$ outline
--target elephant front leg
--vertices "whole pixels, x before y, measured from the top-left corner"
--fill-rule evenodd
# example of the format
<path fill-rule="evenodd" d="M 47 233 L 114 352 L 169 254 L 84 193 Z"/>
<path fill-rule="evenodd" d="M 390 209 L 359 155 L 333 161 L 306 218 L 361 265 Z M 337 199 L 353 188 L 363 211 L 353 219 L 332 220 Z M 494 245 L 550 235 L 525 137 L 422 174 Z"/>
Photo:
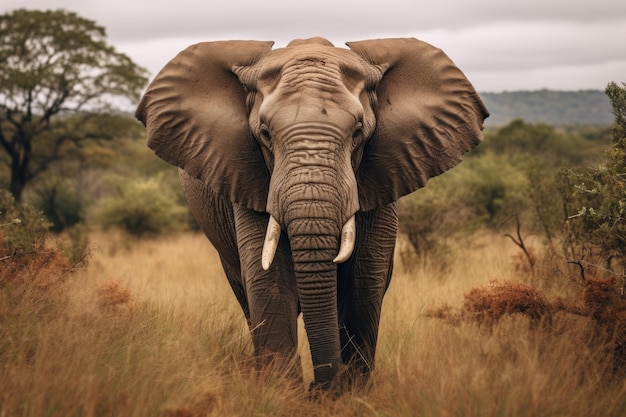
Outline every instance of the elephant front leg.
<path fill-rule="evenodd" d="M 364 382 L 374 368 L 375 356 L 383 298 L 391 280 L 394 252 L 397 233 L 397 203 L 358 215 L 357 238 L 355 253 L 352 260 L 344 265 L 340 266 L 338 296 L 340 337 L 342 349 L 342 360 L 348 367 L 347 376 L 354 382 Z"/>
<path fill-rule="evenodd" d="M 234 210 L 241 267 L 241 278 L 245 290 L 249 315 L 249 324 L 256 356 L 263 362 L 271 361 L 278 357 L 290 361 L 297 355 L 297 330 L 298 302 L 295 281 L 288 240 L 282 235 L 279 243 L 273 263 L 267 271 L 263 270 L 261 262 L 261 254 L 269 217 L 235 205 Z"/>

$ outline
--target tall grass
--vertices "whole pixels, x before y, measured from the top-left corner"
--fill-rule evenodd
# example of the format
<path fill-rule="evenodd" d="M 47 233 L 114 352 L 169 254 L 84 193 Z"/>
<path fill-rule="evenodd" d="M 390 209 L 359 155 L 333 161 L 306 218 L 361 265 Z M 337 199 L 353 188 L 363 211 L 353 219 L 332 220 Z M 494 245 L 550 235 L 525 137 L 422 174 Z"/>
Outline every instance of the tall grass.
<path fill-rule="evenodd" d="M 376 368 L 369 387 L 344 394 L 340 399 L 308 399 L 303 388 L 311 377 L 305 340 L 301 344 L 305 383 L 294 380 L 284 366 L 257 368 L 251 358 L 251 345 L 243 317 L 222 273 L 218 256 L 203 236 L 188 234 L 156 240 L 134 240 L 113 233 L 91 237 L 96 250 L 88 268 L 76 272 L 52 287 L 43 288 L 34 283 L 4 285 L 0 294 L 0 416 L 332 416 L 622 416 L 626 411 L 626 382 L 609 378 L 610 352 L 606 345 L 588 343 L 593 336 L 587 319 L 563 313 L 555 316 L 551 324 L 533 327 L 525 316 L 508 315 L 489 327 L 473 321 L 444 320 L 428 312 L 441 307 L 460 308 L 469 289 L 488 284 L 493 279 L 507 279 L 516 275 L 510 261 L 516 247 L 501 236 L 486 235 L 452 246 L 439 263 L 432 260 L 398 261 L 395 275 L 384 304 Z"/>

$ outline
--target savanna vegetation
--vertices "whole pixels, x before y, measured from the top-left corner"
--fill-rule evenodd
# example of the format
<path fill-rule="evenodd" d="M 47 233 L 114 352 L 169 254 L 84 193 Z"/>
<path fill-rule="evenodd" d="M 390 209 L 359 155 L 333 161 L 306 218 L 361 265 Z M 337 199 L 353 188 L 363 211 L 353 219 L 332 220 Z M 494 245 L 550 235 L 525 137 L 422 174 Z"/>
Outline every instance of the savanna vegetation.
<path fill-rule="evenodd" d="M 27 184 L 49 171 L 58 159 L 84 160 L 82 145 L 88 141 L 111 139 L 120 134 L 120 125 L 114 116 L 127 98 L 135 102 L 147 80 L 145 70 L 138 66 L 127 56 L 107 44 L 105 29 L 92 21 L 66 11 L 43 11 L 19 9 L 0 16 L 0 145 L 4 152 L 0 161 L 9 170 L 9 189 L 17 201 L 21 201 L 23 191 Z"/>
<path fill-rule="evenodd" d="M 41 175 L 30 175 L 17 200 L 12 188 L 11 154 L 5 146 L 0 153 L 0 390 L 0 416 L 330 416 L 590 416 L 622 416 L 626 411 L 626 301 L 624 294 L 626 235 L 626 85 L 608 84 L 605 94 L 613 108 L 614 124 L 554 125 L 517 119 L 486 131 L 484 143 L 469 154 L 462 164 L 401 201 L 401 233 L 396 254 L 396 270 L 383 310 L 376 371 L 367 387 L 350 391 L 338 399 L 308 398 L 301 382 L 293 380 L 288 369 L 257 368 L 251 360 L 251 343 L 243 316 L 223 275 L 217 254 L 193 224 L 178 188 L 176 170 L 157 159 L 145 146 L 142 127 L 127 114 L 88 106 L 45 123 L 43 110 L 32 108 L 30 115 L 0 102 L 2 132 L 18 132 L 16 121 L 29 121 L 29 132 L 48 126 L 54 129 L 21 146 L 32 146 L 33 163 L 50 159 Z M 104 32 L 73 14 L 50 15 L 66 18 L 103 40 Z M 313 377 L 304 336 L 300 348 L 306 382 Z M 0 36 L 7 36 L 8 19 L 27 19 L 22 12 L 0 18 Z M 55 131 L 77 135 L 55 148 Z M 5 98 L 12 81 L 0 79 L 0 99 Z"/>

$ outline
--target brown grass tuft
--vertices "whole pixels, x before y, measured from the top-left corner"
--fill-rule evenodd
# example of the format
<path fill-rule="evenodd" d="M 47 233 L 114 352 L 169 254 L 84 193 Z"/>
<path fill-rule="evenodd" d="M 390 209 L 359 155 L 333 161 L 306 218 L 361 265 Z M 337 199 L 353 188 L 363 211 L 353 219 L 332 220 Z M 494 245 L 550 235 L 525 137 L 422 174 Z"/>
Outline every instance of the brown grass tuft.
<path fill-rule="evenodd" d="M 437 307 L 431 307 L 425 310 L 423 315 L 426 317 L 439 319 L 447 321 L 450 324 L 455 325 L 459 324 L 462 317 L 458 310 L 453 307 L 449 303 L 444 303 Z"/>
<path fill-rule="evenodd" d="M 101 309 L 109 311 L 110 310 L 115 310 L 121 308 L 128 308 L 129 310 L 133 310 L 135 306 L 135 301 L 129 289 L 122 287 L 119 281 L 112 279 L 98 284 L 97 292 L 98 298 L 98 304 Z"/>
<path fill-rule="evenodd" d="M 495 280 L 490 283 L 489 287 L 481 287 L 472 289 L 466 294 L 463 308 L 465 313 L 478 321 L 492 324 L 496 322 L 503 316 L 509 314 L 522 314 L 537 322 L 544 318 L 550 319 L 552 315 L 552 308 L 546 297 L 538 290 L 526 284 L 507 281 L 501 282 Z"/>

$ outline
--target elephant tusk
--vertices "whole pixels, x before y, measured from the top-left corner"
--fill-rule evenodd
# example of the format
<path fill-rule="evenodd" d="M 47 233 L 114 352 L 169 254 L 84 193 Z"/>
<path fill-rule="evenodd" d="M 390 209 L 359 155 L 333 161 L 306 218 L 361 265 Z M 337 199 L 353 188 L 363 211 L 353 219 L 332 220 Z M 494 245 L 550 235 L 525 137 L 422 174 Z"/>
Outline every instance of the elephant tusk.
<path fill-rule="evenodd" d="M 271 215 L 269 220 L 266 234 L 262 251 L 262 268 L 267 271 L 272 264 L 275 254 L 279 241 L 281 232 L 281 228 L 277 220 Z"/>
<path fill-rule="evenodd" d="M 342 229 L 340 250 L 333 262 L 338 264 L 346 262 L 350 257 L 354 249 L 356 235 L 355 216 L 353 215 L 345 224 Z"/>

